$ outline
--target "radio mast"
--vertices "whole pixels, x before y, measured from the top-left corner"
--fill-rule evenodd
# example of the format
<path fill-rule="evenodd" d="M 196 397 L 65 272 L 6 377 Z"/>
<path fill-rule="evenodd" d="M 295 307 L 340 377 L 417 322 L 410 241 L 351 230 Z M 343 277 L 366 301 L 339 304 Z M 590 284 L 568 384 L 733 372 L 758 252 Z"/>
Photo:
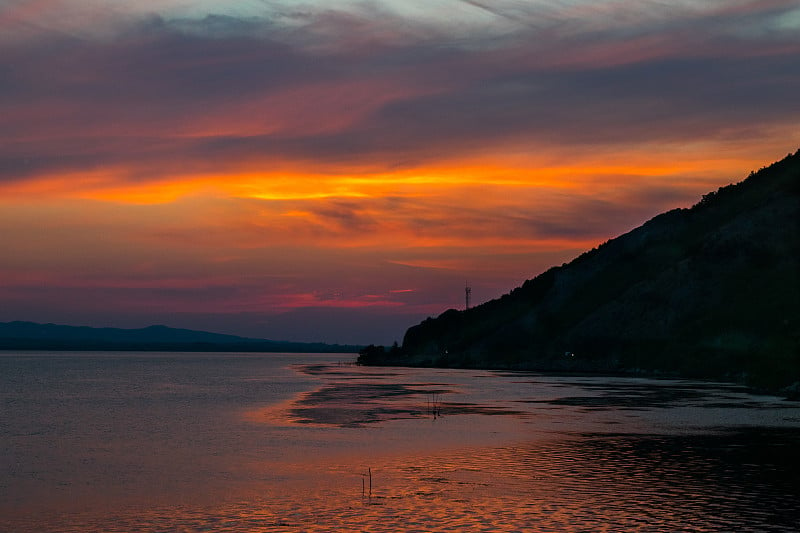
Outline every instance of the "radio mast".
<path fill-rule="evenodd" d="M 473 290 L 469 287 L 468 283 L 465 283 L 465 295 L 466 309 L 467 311 L 470 307 L 471 290 Z"/>

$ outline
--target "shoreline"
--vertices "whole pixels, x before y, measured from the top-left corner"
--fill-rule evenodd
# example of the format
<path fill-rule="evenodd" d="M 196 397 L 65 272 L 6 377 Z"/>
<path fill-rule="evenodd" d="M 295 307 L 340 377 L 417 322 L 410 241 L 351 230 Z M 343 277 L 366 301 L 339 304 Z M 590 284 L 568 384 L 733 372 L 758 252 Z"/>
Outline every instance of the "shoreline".
<path fill-rule="evenodd" d="M 486 365 L 464 366 L 445 366 L 429 364 L 416 364 L 406 363 L 396 360 L 385 360 L 387 361 L 355 362 L 360 366 L 381 368 L 386 367 L 434 369 L 473 370 L 528 373 L 557 377 L 579 377 L 638 378 L 674 380 L 704 381 L 712 383 L 735 385 L 739 386 L 750 393 L 781 397 L 787 400 L 794 401 L 800 400 L 800 380 L 784 387 L 776 388 L 757 386 L 747 383 L 746 376 L 730 376 L 686 375 L 677 371 L 651 370 L 640 368 L 631 369 L 599 370 L 581 369 L 583 370 L 554 369 L 550 367 L 538 367 L 526 365 Z"/>

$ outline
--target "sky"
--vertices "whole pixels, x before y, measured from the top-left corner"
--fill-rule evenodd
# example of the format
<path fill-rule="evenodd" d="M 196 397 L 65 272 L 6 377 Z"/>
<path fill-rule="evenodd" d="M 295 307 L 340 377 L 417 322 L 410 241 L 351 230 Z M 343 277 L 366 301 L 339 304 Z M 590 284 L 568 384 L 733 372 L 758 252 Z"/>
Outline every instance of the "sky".
<path fill-rule="evenodd" d="M 473 305 L 498 297 L 527 280 L 667 210 L 694 204 L 704 195 L 800 148 L 800 4 L 795 0 L 406 0 L 378 1 L 0 0 L 0 319 L 125 328 L 158 324 L 272 339 L 366 344 L 400 342 L 407 327 L 450 308 L 464 308 L 464 285 L 471 285 Z"/>

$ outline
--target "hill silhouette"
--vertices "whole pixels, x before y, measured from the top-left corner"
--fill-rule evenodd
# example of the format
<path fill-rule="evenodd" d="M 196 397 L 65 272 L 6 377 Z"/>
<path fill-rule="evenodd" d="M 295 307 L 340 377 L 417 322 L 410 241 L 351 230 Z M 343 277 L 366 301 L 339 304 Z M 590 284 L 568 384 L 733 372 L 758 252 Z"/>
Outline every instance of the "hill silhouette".
<path fill-rule="evenodd" d="M 800 150 L 744 179 L 706 195 L 692 208 L 671 210 L 561 266 L 552 268 L 501 297 L 465 311 L 449 310 L 408 329 L 401 346 L 388 350 L 372 347 L 361 352 L 360 363 L 592 372 L 658 374 L 735 380 L 774 389 L 800 381 Z"/>
<path fill-rule="evenodd" d="M 358 350 L 360 346 L 317 343 L 308 343 L 257 339 L 156 325 L 138 329 L 98 328 L 15 321 L 0 324 L 0 349 L 57 350 L 116 350 L 139 351 L 208 351 L 279 352 L 313 352 L 352 353 Z"/>

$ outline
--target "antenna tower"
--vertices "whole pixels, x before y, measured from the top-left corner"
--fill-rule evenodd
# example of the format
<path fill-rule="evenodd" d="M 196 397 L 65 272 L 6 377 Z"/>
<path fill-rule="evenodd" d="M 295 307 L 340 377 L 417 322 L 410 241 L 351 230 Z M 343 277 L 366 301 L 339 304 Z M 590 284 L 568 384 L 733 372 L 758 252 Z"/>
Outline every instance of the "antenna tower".
<path fill-rule="evenodd" d="M 467 311 L 470 307 L 470 305 L 471 291 L 472 291 L 471 286 L 470 288 L 468 284 L 465 284 L 465 295 L 466 307 Z"/>

